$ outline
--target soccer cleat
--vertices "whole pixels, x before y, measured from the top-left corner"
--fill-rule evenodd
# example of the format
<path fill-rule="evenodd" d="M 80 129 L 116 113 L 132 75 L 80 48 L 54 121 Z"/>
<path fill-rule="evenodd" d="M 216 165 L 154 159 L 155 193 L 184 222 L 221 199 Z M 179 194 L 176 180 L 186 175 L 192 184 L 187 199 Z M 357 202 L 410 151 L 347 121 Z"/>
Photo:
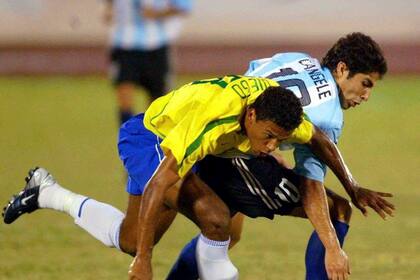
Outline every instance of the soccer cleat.
<path fill-rule="evenodd" d="M 27 177 L 25 179 L 26 185 L 22 191 L 18 194 L 13 196 L 9 202 L 8 202 L 7 206 L 3 208 L 3 214 L 2 212 L 3 219 L 6 224 L 11 224 L 24 213 L 31 213 L 39 208 L 38 201 L 39 192 L 42 187 L 50 185 L 55 183 L 55 180 L 49 172 L 43 168 L 36 167 L 36 168 L 30 170 Z"/>

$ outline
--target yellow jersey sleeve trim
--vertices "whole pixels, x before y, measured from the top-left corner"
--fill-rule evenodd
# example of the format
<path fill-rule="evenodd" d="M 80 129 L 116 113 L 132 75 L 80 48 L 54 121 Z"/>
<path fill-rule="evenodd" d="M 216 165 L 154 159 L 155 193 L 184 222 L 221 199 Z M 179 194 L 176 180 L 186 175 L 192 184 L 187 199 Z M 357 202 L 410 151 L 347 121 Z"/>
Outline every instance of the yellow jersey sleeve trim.
<path fill-rule="evenodd" d="M 299 126 L 294 130 L 292 134 L 286 142 L 289 143 L 305 144 L 309 142 L 313 135 L 313 124 L 305 118 L 304 118 Z"/>

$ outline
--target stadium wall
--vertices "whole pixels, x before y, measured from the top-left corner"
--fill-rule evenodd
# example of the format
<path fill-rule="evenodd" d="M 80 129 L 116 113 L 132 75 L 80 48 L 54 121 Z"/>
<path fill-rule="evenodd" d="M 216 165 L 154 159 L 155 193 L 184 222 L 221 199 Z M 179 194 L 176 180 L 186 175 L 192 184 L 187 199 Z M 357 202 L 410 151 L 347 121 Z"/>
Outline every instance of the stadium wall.
<path fill-rule="evenodd" d="M 40 46 L 36 47 L 24 46 L 8 46 L 0 48 L 0 75 L 44 75 L 55 74 L 74 75 L 97 74 L 106 74 L 108 70 L 108 61 L 107 50 L 102 46 L 60 46 L 46 47 Z M 174 69 L 176 73 L 185 74 L 198 74 L 243 73 L 247 68 L 248 61 L 257 58 L 268 57 L 278 52 L 294 51 L 305 52 L 319 58 L 328 50 L 331 44 L 310 44 L 296 44 L 256 45 L 242 44 L 225 46 L 208 44 L 180 44 L 173 47 Z M 394 44 L 382 45 L 389 64 L 390 73 L 401 74 L 420 73 L 420 43 L 412 44 Z"/>
<path fill-rule="evenodd" d="M 416 0 L 395 1 L 391 0 L 351 0 L 325 0 L 316 2 L 307 0 L 193 0 L 194 5 L 191 15 L 184 18 L 184 27 L 177 44 L 173 49 L 175 70 L 179 73 L 242 73 L 251 59 L 270 56 L 277 52 L 292 51 L 307 52 L 319 58 L 340 37 L 350 32 L 362 31 L 371 36 L 382 46 L 388 59 L 391 73 L 420 73 L 420 1 Z M 105 1 L 90 0 L 78 1 L 34 0 L 1 0 L 0 7 L 0 75 L 31 74 L 99 74 L 107 72 L 107 46 L 109 26 L 103 20 Z"/>

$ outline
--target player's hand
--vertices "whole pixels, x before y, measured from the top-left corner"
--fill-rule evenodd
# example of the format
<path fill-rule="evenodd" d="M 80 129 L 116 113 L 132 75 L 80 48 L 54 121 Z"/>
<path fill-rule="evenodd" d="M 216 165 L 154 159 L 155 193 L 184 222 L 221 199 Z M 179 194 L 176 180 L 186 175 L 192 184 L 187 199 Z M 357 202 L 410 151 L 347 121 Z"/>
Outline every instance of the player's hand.
<path fill-rule="evenodd" d="M 146 19 L 152 20 L 160 18 L 162 16 L 160 11 L 157 10 L 153 8 L 145 6 L 144 5 L 141 9 L 141 16 Z"/>
<path fill-rule="evenodd" d="M 103 16 L 103 20 L 105 24 L 111 24 L 113 19 L 113 14 L 112 9 L 106 9 L 104 12 Z"/>
<path fill-rule="evenodd" d="M 326 250 L 325 259 L 325 265 L 328 277 L 329 280 L 347 280 L 350 274 L 350 267 L 348 258 L 345 252 L 340 248 L 339 250 Z"/>
<path fill-rule="evenodd" d="M 391 193 L 378 192 L 357 186 L 353 188 L 353 192 L 351 195 L 352 203 L 362 212 L 364 216 L 367 216 L 367 211 L 366 207 L 370 207 L 380 215 L 383 219 L 387 219 L 387 215 L 393 216 L 393 211 L 395 210 L 395 206 L 383 197 L 394 197 Z"/>
<path fill-rule="evenodd" d="M 136 256 L 130 265 L 128 273 L 128 279 L 131 280 L 152 280 L 153 275 L 152 274 L 151 260 L 141 260 Z"/>

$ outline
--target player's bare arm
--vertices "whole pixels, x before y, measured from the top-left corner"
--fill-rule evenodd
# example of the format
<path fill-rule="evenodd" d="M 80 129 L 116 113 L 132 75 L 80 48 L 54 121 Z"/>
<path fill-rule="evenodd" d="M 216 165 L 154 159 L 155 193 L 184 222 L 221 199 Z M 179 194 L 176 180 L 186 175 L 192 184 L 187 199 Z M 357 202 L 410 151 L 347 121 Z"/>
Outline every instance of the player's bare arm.
<path fill-rule="evenodd" d="M 346 253 L 341 248 L 334 228 L 331 222 L 325 189 L 322 183 L 317 181 L 302 177 L 301 180 L 301 191 L 303 207 L 308 218 L 311 222 L 326 250 L 325 253 L 325 266 L 329 279 L 346 279 L 350 273 L 349 262 Z"/>
<path fill-rule="evenodd" d="M 105 2 L 103 14 L 103 22 L 106 24 L 111 24 L 111 23 L 113 19 L 113 0 L 106 0 Z"/>
<path fill-rule="evenodd" d="M 129 274 L 129 279 L 142 279 L 152 279 L 152 275 L 151 260 L 155 235 L 156 229 L 155 227 L 161 207 L 163 206 L 165 193 L 168 189 L 179 181 L 177 161 L 170 151 L 162 161 L 157 170 L 149 182 L 143 196 L 141 205 L 139 211 L 139 219 L 137 233 L 138 231 L 137 253 L 130 267 Z"/>
<path fill-rule="evenodd" d="M 187 13 L 186 11 L 178 9 L 179 8 L 169 6 L 168 8 L 160 10 L 147 6 L 143 6 L 140 12 L 143 17 L 147 19 L 152 19 L 150 20 L 169 18 L 167 17 L 186 15 Z"/>
<path fill-rule="evenodd" d="M 346 165 L 336 145 L 318 128 L 314 125 L 314 132 L 312 138 L 308 144 L 316 155 L 328 165 L 340 181 L 354 204 L 366 217 L 367 213 L 366 206 L 370 207 L 374 210 L 385 220 L 387 214 L 392 216 L 395 209 L 394 205 L 383 198 L 386 197 L 392 197 L 392 194 L 388 193 L 378 192 L 361 187 L 357 181 L 353 177 L 350 171 Z"/>

